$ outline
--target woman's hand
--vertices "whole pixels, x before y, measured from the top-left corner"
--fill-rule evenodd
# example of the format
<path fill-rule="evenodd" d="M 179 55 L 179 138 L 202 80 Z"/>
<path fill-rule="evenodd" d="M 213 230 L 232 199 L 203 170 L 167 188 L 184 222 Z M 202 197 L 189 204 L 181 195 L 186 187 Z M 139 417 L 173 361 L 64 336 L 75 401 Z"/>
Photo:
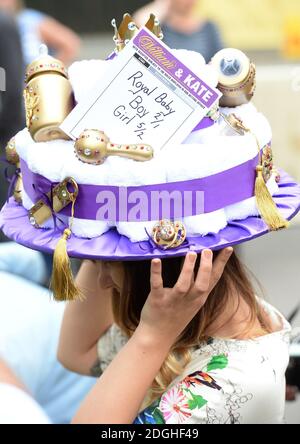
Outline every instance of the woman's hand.
<path fill-rule="evenodd" d="M 147 339 L 157 341 L 158 345 L 167 342 L 170 348 L 175 343 L 176 339 L 198 312 L 204 305 L 209 295 L 218 282 L 222 275 L 228 260 L 233 252 L 233 248 L 225 248 L 218 256 L 213 263 L 213 251 L 207 250 L 202 251 L 200 266 L 196 277 L 194 279 L 194 269 L 197 258 L 197 253 L 187 253 L 181 273 L 176 284 L 173 288 L 164 288 L 162 277 L 162 265 L 159 259 L 153 260 L 151 266 L 151 291 L 142 311 L 140 323 L 137 330 L 141 337 L 143 336 Z"/>

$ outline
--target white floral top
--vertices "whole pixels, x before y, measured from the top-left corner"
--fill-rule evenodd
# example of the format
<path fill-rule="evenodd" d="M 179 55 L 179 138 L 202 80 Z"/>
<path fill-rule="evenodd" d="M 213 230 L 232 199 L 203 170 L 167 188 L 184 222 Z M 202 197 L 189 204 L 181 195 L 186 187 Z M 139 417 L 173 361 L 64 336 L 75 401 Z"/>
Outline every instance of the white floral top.
<path fill-rule="evenodd" d="M 285 392 L 285 374 L 289 359 L 289 346 L 291 327 L 281 314 L 272 307 L 264 302 L 263 306 L 273 318 L 281 321 L 282 330 L 251 340 L 228 340 L 211 338 L 208 342 L 202 344 L 197 350 L 193 351 L 192 360 L 182 375 L 173 381 L 164 394 L 136 418 L 135 423 L 144 424 L 276 424 L 284 423 Z M 102 372 L 106 368 L 120 349 L 126 343 L 127 339 L 116 325 L 113 325 L 99 341 L 98 348 Z"/>

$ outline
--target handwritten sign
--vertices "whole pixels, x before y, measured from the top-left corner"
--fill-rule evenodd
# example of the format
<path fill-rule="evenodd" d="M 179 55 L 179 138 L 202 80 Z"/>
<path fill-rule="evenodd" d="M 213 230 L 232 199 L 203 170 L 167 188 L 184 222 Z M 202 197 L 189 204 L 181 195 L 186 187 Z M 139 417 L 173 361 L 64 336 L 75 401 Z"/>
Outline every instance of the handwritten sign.
<path fill-rule="evenodd" d="M 204 117 L 219 99 L 221 95 L 219 91 L 205 82 L 176 57 L 168 47 L 147 30 L 143 28 L 118 56 L 113 60 L 106 63 L 111 63 L 111 67 L 86 99 L 78 104 L 63 123 L 60 128 L 75 140 L 84 129 L 97 129 L 102 130 L 116 143 L 146 143 L 151 145 L 156 149 L 161 149 L 170 144 L 181 143 Z"/>

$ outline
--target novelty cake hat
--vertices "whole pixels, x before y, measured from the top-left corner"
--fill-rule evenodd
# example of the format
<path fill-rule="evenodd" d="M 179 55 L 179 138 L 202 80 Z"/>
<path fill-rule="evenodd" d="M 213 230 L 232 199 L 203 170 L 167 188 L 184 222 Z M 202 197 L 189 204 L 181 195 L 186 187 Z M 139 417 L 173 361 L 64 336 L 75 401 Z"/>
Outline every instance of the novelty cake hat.
<path fill-rule="evenodd" d="M 255 87 L 255 67 L 241 51 L 228 49 L 218 52 L 208 66 L 200 55 L 190 51 L 171 50 L 157 39 L 162 37 L 158 20 L 153 15 L 140 33 L 127 13 L 119 29 L 114 22 L 116 50 L 106 61 L 87 61 L 74 63 L 67 74 L 62 64 L 42 51 L 41 57 L 29 66 L 26 77 L 25 100 L 27 120 L 27 128 L 17 134 L 9 143 L 6 149 L 8 162 L 16 166 L 17 190 L 4 207 L 0 215 L 0 226 L 8 237 L 30 248 L 54 254 L 54 271 L 53 288 L 57 299 L 73 299 L 78 292 L 72 280 L 68 257 L 123 261 L 182 256 L 191 250 L 199 253 L 206 248 L 217 250 L 256 238 L 273 230 L 284 229 L 300 209 L 300 187 L 285 172 L 276 170 L 273 164 L 271 144 L 272 135 L 269 123 L 251 102 Z M 134 60 L 146 69 L 150 67 L 156 78 L 161 79 L 163 57 L 168 58 L 162 83 L 175 91 L 177 96 L 168 101 L 166 96 L 152 94 L 159 87 L 144 83 L 140 74 L 133 76 L 131 87 L 133 115 L 123 104 L 114 108 L 114 127 L 103 127 L 101 122 L 86 129 L 73 140 L 63 133 L 60 125 L 77 103 L 81 104 L 89 93 L 92 98 L 97 86 L 105 76 L 111 77 L 113 66 L 124 57 L 130 42 L 140 36 L 144 37 L 144 54 L 134 40 Z M 179 120 L 173 108 L 184 92 L 186 103 L 193 104 L 195 115 L 200 111 L 204 113 L 198 124 L 183 117 L 187 124 Z M 157 139 L 145 131 L 146 113 L 150 119 L 147 123 L 159 132 L 161 124 L 163 130 Z M 145 102 L 152 95 L 162 111 L 146 109 Z M 175 140 L 162 146 L 162 139 L 174 125 Z M 184 124 L 194 126 L 184 138 L 177 130 Z M 126 133 L 131 124 L 130 119 L 135 120 L 134 131 Z M 181 83 L 180 76 L 186 68 L 189 73 Z M 144 103 L 136 97 L 145 96 Z M 200 90 L 204 93 L 199 104 Z M 176 134 L 182 138 L 176 143 Z M 120 90 L 114 93 L 123 97 Z"/>

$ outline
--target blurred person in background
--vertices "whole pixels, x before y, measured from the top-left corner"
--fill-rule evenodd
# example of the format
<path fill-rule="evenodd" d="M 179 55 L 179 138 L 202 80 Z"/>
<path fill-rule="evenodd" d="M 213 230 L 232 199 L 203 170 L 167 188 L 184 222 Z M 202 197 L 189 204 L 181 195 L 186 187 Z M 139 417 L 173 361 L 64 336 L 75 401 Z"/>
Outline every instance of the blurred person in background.
<path fill-rule="evenodd" d="M 31 250 L 14 243 L 0 243 L 0 424 L 26 422 L 30 423 L 51 422 L 61 424 L 69 423 L 78 407 L 95 382 L 95 378 L 83 377 L 65 370 L 59 363 L 56 356 L 57 352 L 59 333 L 65 308 L 65 304 L 59 304 L 50 299 L 48 290 L 40 285 L 44 283 L 46 275 L 46 268 L 43 257 L 40 253 Z M 43 414 L 28 394 L 35 400 L 44 412 Z"/>
<path fill-rule="evenodd" d="M 0 105 L 0 158 L 3 158 L 5 154 L 4 148 L 11 137 L 17 133 L 24 126 L 23 103 L 23 69 L 24 65 L 22 55 L 21 45 L 18 30 L 12 18 L 0 11 L 0 66 L 1 70 Z M 4 163 L 0 162 L 0 207 L 1 209 L 7 197 L 8 188 L 8 184 L 4 176 L 4 170 L 8 167 Z M 5 239 L 4 235 L 0 233 L 0 241 Z"/>
<path fill-rule="evenodd" d="M 0 138 L 1 156 L 4 153 L 3 148 L 7 142 L 23 125 L 23 100 L 22 96 L 23 90 L 23 62 L 19 35 L 16 26 L 11 18 L 0 11 L 0 66 L 5 72 L 5 76 L 2 80 L 4 84 L 4 91 L 0 91 Z"/>
<path fill-rule="evenodd" d="M 60 59 L 67 65 L 74 61 L 79 53 L 80 45 L 80 39 L 74 32 L 54 19 L 38 11 L 26 8 L 24 2 L 20 0 L 0 0 L 0 67 L 4 68 L 6 73 L 6 92 L 0 92 L 0 157 L 4 157 L 4 148 L 10 138 L 25 126 L 24 106 L 22 97 L 24 85 L 24 67 L 38 57 L 40 44 L 44 43 L 49 47 L 50 53 Z M 4 204 L 7 198 L 8 185 L 4 177 L 4 171 L 8 165 L 1 163 L 0 168 L 0 209 Z M 0 231 L 0 242 L 6 239 Z"/>
<path fill-rule="evenodd" d="M 133 17 L 138 26 L 143 26 L 147 21 L 150 13 L 154 13 L 158 17 L 161 22 L 164 36 L 164 42 L 170 47 L 176 49 L 180 48 L 200 52 L 208 63 L 215 54 L 224 47 L 222 41 L 217 25 L 196 13 L 195 9 L 200 0 L 155 0 L 137 11 Z"/>
<path fill-rule="evenodd" d="M 56 20 L 36 10 L 26 8 L 24 0 L 0 0 L 0 9 L 14 16 L 18 25 L 21 38 L 24 60 L 26 65 L 32 62 L 32 60 L 36 59 L 39 51 L 39 47 L 42 43 L 46 44 L 53 55 L 68 65 L 76 59 L 79 53 L 80 47 L 80 39 L 73 31 Z"/>

